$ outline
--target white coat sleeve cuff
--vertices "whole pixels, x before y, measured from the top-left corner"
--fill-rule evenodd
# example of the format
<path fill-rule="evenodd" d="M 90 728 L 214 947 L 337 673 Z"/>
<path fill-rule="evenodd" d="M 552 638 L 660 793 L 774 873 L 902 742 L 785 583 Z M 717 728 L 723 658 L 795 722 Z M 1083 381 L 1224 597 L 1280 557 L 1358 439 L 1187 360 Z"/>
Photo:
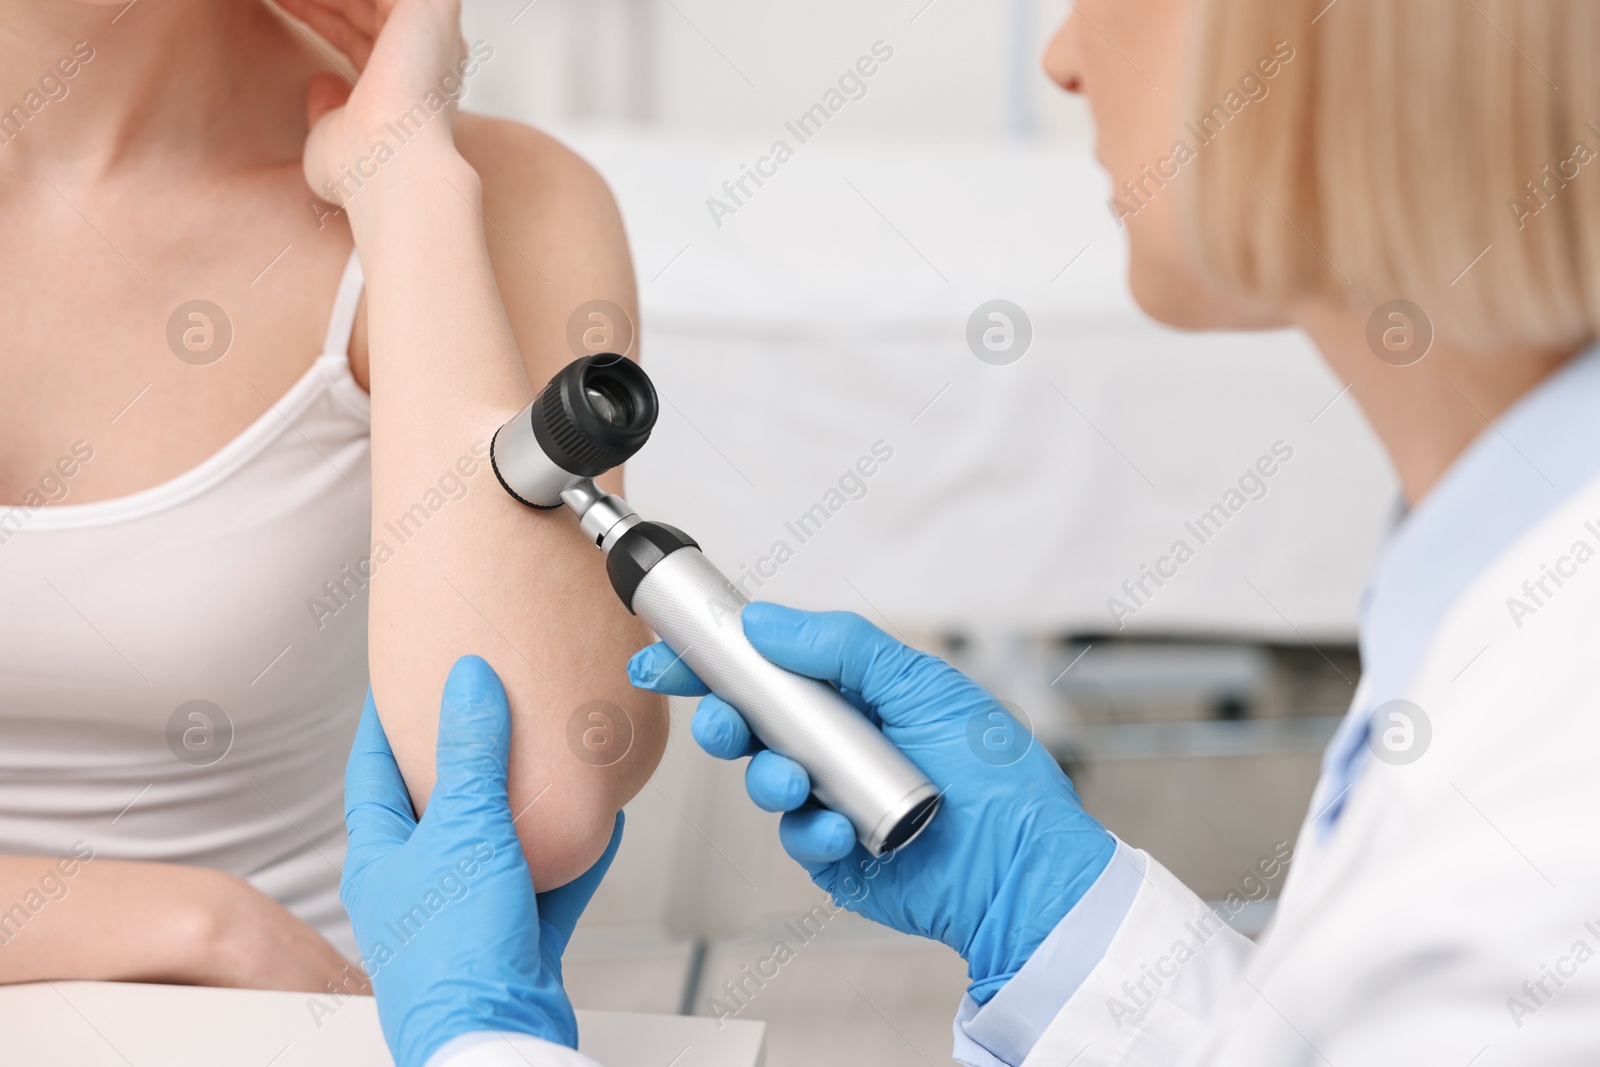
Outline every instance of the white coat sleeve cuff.
<path fill-rule="evenodd" d="M 1220 1028 L 1237 999 L 1255 946 L 1162 866 L 1145 855 L 1145 869 L 1137 895 L 1101 959 L 1066 1002 L 1033 1047 L 1022 1067 L 1071 1062 L 1077 1067 L 1165 1067 L 1188 1060 Z"/>
<path fill-rule="evenodd" d="M 1110 863 L 1073 908 L 1065 915 L 1019 971 L 981 1009 L 970 996 L 964 996 L 955 1021 L 953 1058 L 969 1067 L 1013 1067 L 1022 1063 L 1047 1027 L 1103 957 L 1134 902 L 1144 878 L 1145 855 L 1119 841 Z"/>
<path fill-rule="evenodd" d="M 569 1048 L 531 1035 L 484 1031 L 464 1034 L 453 1039 L 434 1053 L 427 1062 L 426 1067 L 600 1067 L 593 1060 Z"/>

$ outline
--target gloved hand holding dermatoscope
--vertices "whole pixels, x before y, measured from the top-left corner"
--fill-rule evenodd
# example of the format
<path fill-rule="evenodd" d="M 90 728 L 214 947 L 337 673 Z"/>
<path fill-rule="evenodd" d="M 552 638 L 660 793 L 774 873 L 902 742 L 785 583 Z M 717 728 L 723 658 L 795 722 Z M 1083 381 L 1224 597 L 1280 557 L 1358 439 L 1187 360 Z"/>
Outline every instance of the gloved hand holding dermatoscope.
<path fill-rule="evenodd" d="M 909 843 L 933 817 L 941 801 L 935 784 L 832 686 L 779 668 L 759 655 L 744 636 L 740 613 L 748 599 L 705 557 L 691 537 L 667 525 L 643 520 L 620 497 L 602 492 L 591 479 L 624 463 L 646 443 L 659 409 L 650 379 L 635 363 L 612 353 L 580 358 L 558 373 L 528 407 L 498 430 L 491 445 L 491 463 L 501 484 L 519 503 L 547 510 L 566 505 L 604 554 L 615 593 L 716 693 L 740 711 L 754 734 L 769 748 L 796 761 L 808 771 L 817 801 L 848 818 L 868 853 L 880 855 Z"/>

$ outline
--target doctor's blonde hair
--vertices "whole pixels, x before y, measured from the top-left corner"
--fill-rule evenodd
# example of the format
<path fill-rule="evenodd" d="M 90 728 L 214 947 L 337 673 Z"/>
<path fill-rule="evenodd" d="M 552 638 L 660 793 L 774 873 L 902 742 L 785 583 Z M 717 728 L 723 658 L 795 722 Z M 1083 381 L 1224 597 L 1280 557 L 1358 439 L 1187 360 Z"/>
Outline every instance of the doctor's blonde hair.
<path fill-rule="evenodd" d="M 1303 297 L 1333 297 L 1364 315 L 1392 299 L 1412 300 L 1428 312 L 1440 334 L 1469 345 L 1564 345 L 1581 343 L 1600 332 L 1600 17 L 1597 0 L 1200 0 L 1189 106 L 1196 119 L 1213 111 L 1276 45 L 1294 49 L 1262 100 L 1250 103 L 1193 157 L 1191 180 L 1183 182 L 1185 233 L 1197 265 L 1225 289 L 1282 306 Z"/>

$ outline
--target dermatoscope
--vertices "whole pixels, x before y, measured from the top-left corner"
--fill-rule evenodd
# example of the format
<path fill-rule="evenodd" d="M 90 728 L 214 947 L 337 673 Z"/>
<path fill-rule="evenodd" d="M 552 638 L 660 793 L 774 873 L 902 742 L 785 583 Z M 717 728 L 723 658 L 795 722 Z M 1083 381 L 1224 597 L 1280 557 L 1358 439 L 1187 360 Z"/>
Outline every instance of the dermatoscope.
<path fill-rule="evenodd" d="M 770 749 L 799 763 L 809 773 L 814 800 L 849 819 L 861 844 L 875 857 L 906 845 L 930 822 L 940 805 L 940 794 L 925 774 L 832 685 L 786 671 L 760 656 L 744 635 L 740 611 L 749 600 L 719 571 L 690 536 L 666 524 L 643 520 L 621 497 L 601 491 L 592 479 L 624 463 L 646 444 L 659 412 L 656 392 L 644 370 L 621 355 L 606 353 L 582 357 L 561 370 L 529 405 L 497 431 L 491 443 L 491 466 L 504 489 L 522 504 L 539 509 L 568 508 L 604 555 L 611 585 L 627 609 L 642 619 L 712 690 L 740 712 L 756 737 Z"/>

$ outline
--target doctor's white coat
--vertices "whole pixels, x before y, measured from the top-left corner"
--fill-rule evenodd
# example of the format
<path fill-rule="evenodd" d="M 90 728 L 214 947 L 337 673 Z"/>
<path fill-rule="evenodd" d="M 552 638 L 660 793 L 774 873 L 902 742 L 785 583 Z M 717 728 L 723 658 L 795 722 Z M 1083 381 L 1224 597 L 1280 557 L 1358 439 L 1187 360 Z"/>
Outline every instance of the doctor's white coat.
<path fill-rule="evenodd" d="M 1343 813 L 1326 836 L 1307 818 L 1274 920 L 1257 946 L 1227 930 L 1211 936 L 1211 910 L 1155 862 L 1108 951 L 1035 1045 L 1024 1065 L 1282 1067 L 1600 1065 L 1600 557 L 1600 483 L 1578 492 L 1501 555 L 1455 602 L 1435 636 L 1405 697 L 1425 711 L 1433 735 L 1419 758 L 1403 766 L 1372 759 L 1350 789 Z"/>

